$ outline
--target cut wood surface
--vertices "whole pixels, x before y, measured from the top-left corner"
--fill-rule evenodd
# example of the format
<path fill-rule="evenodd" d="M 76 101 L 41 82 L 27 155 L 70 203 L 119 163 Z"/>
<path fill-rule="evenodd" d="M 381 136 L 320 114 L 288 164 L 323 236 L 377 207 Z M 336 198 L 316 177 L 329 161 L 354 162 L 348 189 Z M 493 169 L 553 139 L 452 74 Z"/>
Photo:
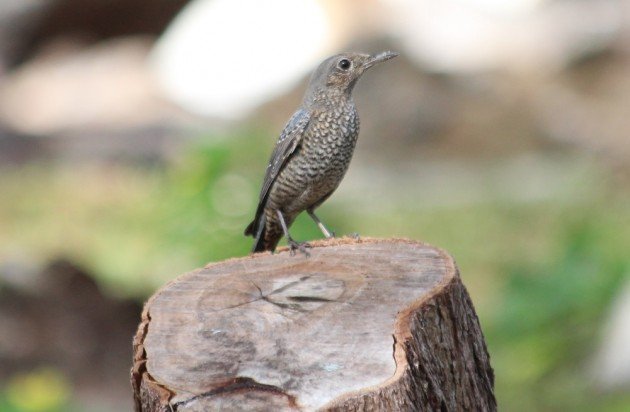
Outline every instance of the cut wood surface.
<path fill-rule="evenodd" d="M 146 304 L 134 343 L 134 364 L 132 372 L 135 406 L 137 411 L 290 410 L 390 411 L 439 410 L 494 411 L 496 406 L 493 390 L 494 379 L 482 333 L 470 299 L 461 282 L 453 259 L 443 251 L 423 243 L 398 239 L 343 239 L 313 242 L 310 258 L 300 254 L 293 256 L 285 250 L 275 254 L 263 253 L 213 264 L 179 277 L 158 291 Z"/>

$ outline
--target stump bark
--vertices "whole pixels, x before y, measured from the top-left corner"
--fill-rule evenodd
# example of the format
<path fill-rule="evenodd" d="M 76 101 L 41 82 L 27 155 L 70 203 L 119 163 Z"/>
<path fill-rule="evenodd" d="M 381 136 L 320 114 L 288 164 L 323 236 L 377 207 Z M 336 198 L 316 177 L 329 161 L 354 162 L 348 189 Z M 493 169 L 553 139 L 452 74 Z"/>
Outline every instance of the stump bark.
<path fill-rule="evenodd" d="M 497 408 L 493 390 L 494 378 L 482 332 L 470 298 L 460 279 L 453 259 L 443 251 L 423 243 L 398 239 L 335 239 L 314 243 L 310 257 L 292 256 L 285 250 L 273 255 L 266 253 L 220 262 L 180 276 L 157 292 L 146 304 L 134 343 L 134 365 L 131 373 L 136 411 L 209 411 L 213 410 L 260 411 L 493 411 Z"/>

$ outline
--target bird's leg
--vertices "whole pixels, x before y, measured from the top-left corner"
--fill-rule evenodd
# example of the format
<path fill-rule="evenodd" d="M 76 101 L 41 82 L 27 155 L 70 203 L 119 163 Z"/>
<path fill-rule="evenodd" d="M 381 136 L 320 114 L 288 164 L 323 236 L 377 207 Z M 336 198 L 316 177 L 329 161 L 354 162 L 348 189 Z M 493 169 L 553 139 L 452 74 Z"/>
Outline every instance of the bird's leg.
<path fill-rule="evenodd" d="M 298 250 L 302 253 L 309 258 L 310 254 L 306 249 L 312 246 L 306 242 L 296 242 L 290 235 L 285 221 L 281 211 L 277 209 L 277 215 L 280 221 L 280 223 L 284 233 L 284 235 L 287 239 L 287 242 L 290 248 L 291 255 L 295 255 L 295 251 Z"/>
<path fill-rule="evenodd" d="M 313 209 L 307 209 L 307 212 L 309 215 L 317 225 L 322 232 L 326 238 L 333 238 L 335 237 L 335 233 L 328 230 L 323 223 L 315 214 Z"/>

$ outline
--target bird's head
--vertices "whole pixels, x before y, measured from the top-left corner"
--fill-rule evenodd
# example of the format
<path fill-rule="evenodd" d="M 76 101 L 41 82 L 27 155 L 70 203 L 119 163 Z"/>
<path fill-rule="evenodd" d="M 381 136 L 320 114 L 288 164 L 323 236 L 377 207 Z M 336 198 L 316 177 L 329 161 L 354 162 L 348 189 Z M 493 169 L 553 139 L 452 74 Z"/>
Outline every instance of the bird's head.
<path fill-rule="evenodd" d="M 366 70 L 375 65 L 398 56 L 398 53 L 386 51 L 375 55 L 371 55 L 362 53 L 350 52 L 339 54 L 328 58 L 322 62 L 312 75 L 307 94 L 307 98 L 315 99 L 319 96 L 341 94 L 350 95 L 356 82 Z"/>

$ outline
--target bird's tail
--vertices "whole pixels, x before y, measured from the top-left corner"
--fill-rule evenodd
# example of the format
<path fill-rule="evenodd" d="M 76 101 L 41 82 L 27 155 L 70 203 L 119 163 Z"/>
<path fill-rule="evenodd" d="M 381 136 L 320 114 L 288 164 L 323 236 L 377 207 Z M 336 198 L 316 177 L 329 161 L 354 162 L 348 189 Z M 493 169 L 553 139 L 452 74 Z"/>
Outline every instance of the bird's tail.
<path fill-rule="evenodd" d="M 252 253 L 268 250 L 265 246 L 265 232 L 266 220 L 265 215 L 266 214 L 262 213 L 249 224 L 243 233 L 247 236 L 253 236 L 255 240 L 253 246 L 251 250 Z"/>
<path fill-rule="evenodd" d="M 279 242 L 283 236 L 283 232 L 280 225 L 276 222 L 272 220 L 268 228 L 266 217 L 264 213 L 262 213 L 248 225 L 244 233 L 247 236 L 253 236 L 255 240 L 251 252 L 253 253 L 265 251 L 269 251 L 273 252 L 276 248 Z"/>

